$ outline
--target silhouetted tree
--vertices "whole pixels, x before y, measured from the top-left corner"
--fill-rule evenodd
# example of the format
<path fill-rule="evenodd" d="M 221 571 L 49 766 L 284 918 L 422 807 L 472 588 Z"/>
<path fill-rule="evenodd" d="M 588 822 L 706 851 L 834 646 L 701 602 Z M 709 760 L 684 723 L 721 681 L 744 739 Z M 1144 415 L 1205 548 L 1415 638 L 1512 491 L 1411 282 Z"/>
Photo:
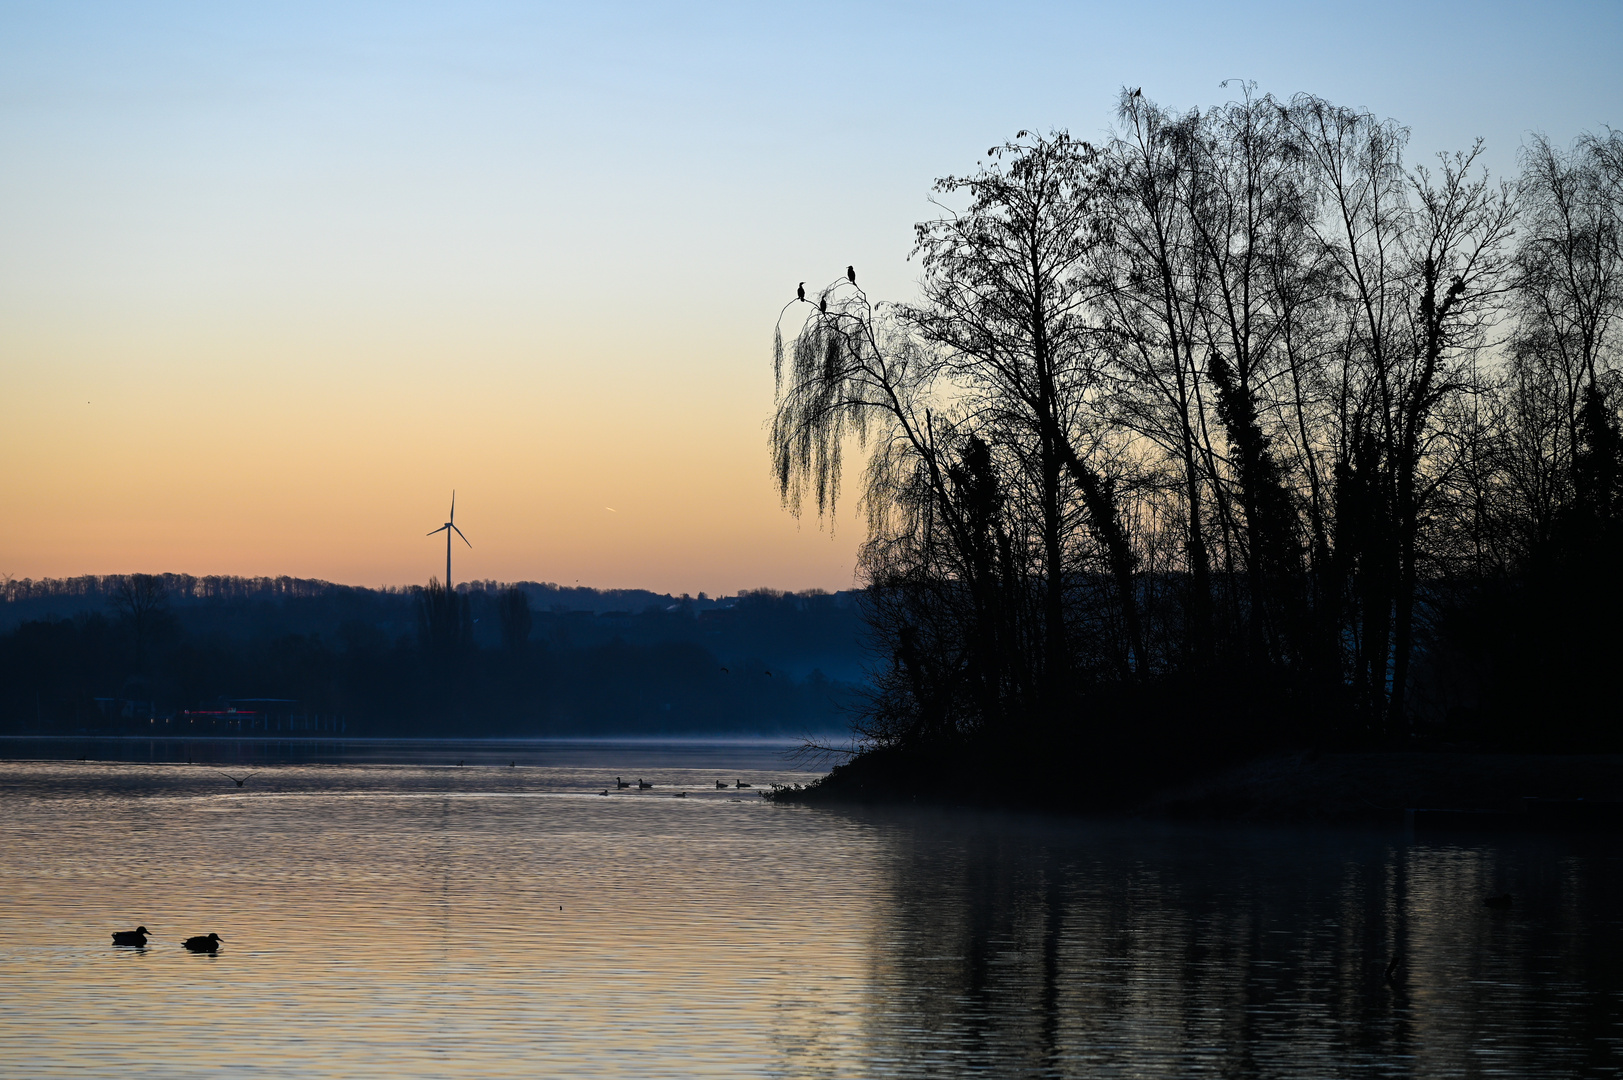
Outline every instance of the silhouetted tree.
<path fill-rule="evenodd" d="M 499 595 L 498 608 L 504 647 L 511 653 L 520 653 L 529 639 L 533 622 L 527 595 L 521 588 L 513 587 L 505 590 Z"/>
<path fill-rule="evenodd" d="M 129 621 L 135 644 L 135 669 L 138 674 L 146 673 L 146 654 L 149 638 L 167 605 L 167 589 L 162 576 L 147 574 L 129 574 L 117 578 L 109 597 L 109 604 Z"/>

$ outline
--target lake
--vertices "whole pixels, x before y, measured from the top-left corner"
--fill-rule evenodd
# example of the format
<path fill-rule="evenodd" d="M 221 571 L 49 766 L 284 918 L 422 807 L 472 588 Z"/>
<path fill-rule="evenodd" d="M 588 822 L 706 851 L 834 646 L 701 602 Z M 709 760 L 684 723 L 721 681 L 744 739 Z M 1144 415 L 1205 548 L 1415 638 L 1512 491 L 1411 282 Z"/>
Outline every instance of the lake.
<path fill-rule="evenodd" d="M 902 809 L 837 811 L 775 805 L 757 796 L 766 785 L 807 780 L 775 743 L 357 743 L 295 753 L 223 742 L 184 750 L 247 780 L 242 784 L 164 748 L 92 747 L 100 760 L 0 760 L 0 1072 L 7 1076 L 479 1077 L 632 1075 L 647 1077 L 1571 1077 L 1623 1072 L 1623 844 L 1595 837 L 1416 843 L 1401 833 L 1162 824 Z M 109 934 L 143 923 L 155 933 L 145 949 L 114 948 Z M 216 955 L 186 953 L 182 938 L 214 931 L 225 941 Z M 1513 907 L 1490 911 L 1482 898 L 1509 891 Z M 41 749 L 12 742 L 2 749 L 13 759 Z M 655 787 L 617 789 L 615 775 Z"/>

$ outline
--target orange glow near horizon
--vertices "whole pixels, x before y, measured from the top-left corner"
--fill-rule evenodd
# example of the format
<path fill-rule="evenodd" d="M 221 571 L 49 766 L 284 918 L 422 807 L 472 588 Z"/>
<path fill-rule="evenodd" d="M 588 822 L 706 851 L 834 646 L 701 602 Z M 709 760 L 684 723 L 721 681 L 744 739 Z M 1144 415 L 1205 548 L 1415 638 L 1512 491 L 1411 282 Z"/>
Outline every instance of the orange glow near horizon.
<path fill-rule="evenodd" d="M 3 483 L 8 506 L 26 508 L 0 538 L 0 572 L 34 578 L 131 571 L 290 575 L 366 585 L 415 583 L 443 573 L 443 537 L 424 535 L 444 521 L 453 488 L 457 493 L 457 522 L 474 546 L 456 545 L 455 578 L 521 580 L 720 594 L 763 585 L 791 589 L 850 587 L 860 524 L 846 511 L 834 535 L 811 518 L 798 522 L 780 507 L 769 472 L 764 424 L 772 406 L 765 350 L 733 342 L 737 364 L 667 353 L 665 364 L 621 362 L 619 377 L 604 377 L 611 360 L 575 367 L 585 343 L 467 343 L 396 339 L 330 344 L 292 336 L 257 336 L 245 347 L 220 333 L 129 350 L 129 339 L 76 342 L 78 352 L 39 337 L 39 353 L 55 352 L 49 363 L 15 365 L 15 377 L 35 407 L 11 418 L 0 437 L 0 452 L 14 466 Z M 122 349 L 120 365 L 99 364 L 97 356 Z M 236 358 L 222 370 L 210 358 L 229 352 Z M 26 356 L 29 346 L 13 335 L 9 346 Z"/>

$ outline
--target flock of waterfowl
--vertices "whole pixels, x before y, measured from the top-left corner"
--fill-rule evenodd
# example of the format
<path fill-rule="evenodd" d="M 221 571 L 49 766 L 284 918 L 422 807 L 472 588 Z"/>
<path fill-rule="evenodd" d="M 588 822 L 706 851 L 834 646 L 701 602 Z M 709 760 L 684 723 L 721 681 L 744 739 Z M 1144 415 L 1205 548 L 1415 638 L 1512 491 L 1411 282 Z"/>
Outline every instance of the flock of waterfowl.
<path fill-rule="evenodd" d="M 639 790 L 653 789 L 654 784 L 638 778 L 634 784 L 616 776 L 614 785 L 617 790 L 635 787 Z M 753 784 L 739 780 L 735 780 L 734 787 L 738 789 L 752 788 Z M 715 789 L 722 790 L 727 789 L 729 785 L 724 780 L 715 780 Z M 673 793 L 672 797 L 679 798 L 684 798 L 688 795 L 686 791 Z M 601 796 L 607 796 L 610 792 L 606 788 L 597 793 Z"/>
<path fill-rule="evenodd" d="M 131 931 L 116 931 L 111 934 L 115 946 L 125 946 L 143 948 L 147 945 L 147 937 L 153 933 L 142 925 Z M 183 941 L 183 947 L 189 951 L 200 953 L 215 953 L 223 940 L 217 933 L 212 932 L 207 935 L 192 936 Z"/>

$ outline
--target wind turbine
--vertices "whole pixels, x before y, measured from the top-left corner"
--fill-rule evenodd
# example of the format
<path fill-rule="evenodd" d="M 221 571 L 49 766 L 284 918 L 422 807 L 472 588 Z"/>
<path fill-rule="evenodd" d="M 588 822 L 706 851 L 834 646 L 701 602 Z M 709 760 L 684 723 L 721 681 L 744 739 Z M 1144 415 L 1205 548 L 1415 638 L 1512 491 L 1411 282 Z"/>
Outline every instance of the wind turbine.
<path fill-rule="evenodd" d="M 464 540 L 465 544 L 471 548 L 471 543 L 454 524 L 455 492 L 453 492 L 450 515 L 450 519 L 439 528 L 425 535 L 431 536 L 443 531 L 447 536 L 447 557 L 446 586 L 447 592 L 451 592 L 451 569 L 452 533 Z"/>

